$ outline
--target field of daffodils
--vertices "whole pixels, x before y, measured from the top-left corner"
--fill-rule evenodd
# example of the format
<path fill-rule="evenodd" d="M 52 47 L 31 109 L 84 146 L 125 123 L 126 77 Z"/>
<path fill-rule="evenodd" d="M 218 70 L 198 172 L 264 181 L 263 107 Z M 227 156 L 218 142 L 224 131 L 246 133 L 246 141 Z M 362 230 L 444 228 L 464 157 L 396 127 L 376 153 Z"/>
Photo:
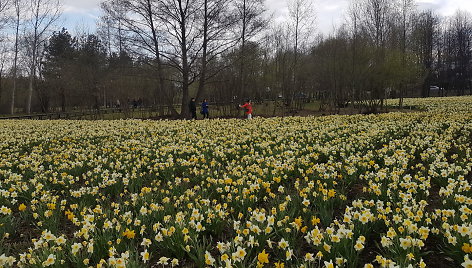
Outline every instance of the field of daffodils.
<path fill-rule="evenodd" d="M 472 267 L 472 97 L 457 98 L 409 99 L 405 103 L 422 110 L 417 112 L 351 116 L 297 117 L 245 120 L 154 121 L 123 120 L 117 121 L 0 121 L 0 267 L 350 267 Z"/>

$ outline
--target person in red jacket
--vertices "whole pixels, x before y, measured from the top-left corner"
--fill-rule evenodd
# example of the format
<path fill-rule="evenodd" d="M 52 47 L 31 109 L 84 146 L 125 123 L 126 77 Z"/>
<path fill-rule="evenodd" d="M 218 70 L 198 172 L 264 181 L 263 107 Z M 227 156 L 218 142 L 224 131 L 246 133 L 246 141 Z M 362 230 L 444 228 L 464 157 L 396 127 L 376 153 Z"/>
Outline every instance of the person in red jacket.
<path fill-rule="evenodd" d="M 253 112 L 252 103 L 249 101 L 251 100 L 247 100 L 243 105 L 239 105 L 240 108 L 244 108 L 245 110 L 245 114 L 247 115 L 247 119 L 252 119 L 252 110 Z"/>

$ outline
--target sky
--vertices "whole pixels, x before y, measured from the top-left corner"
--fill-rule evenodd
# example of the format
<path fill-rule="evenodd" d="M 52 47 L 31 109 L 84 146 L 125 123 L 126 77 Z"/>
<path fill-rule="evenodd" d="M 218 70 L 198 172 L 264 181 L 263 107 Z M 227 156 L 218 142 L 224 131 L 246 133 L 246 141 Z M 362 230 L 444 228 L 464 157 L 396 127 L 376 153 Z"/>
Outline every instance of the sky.
<path fill-rule="evenodd" d="M 61 19 L 65 26 L 72 32 L 93 32 L 95 28 L 95 24 L 100 15 L 100 11 L 99 4 L 102 0 L 62 0 L 64 13 Z M 319 33 L 328 34 L 332 32 L 336 27 L 345 21 L 344 16 L 349 5 L 350 0 L 313 0 L 316 13 L 316 29 Z M 459 9 L 466 11 L 472 12 L 472 0 L 415 0 L 419 9 L 431 9 L 444 16 L 451 16 Z M 266 7 L 276 21 L 284 21 L 288 15 L 287 0 L 266 0 Z"/>

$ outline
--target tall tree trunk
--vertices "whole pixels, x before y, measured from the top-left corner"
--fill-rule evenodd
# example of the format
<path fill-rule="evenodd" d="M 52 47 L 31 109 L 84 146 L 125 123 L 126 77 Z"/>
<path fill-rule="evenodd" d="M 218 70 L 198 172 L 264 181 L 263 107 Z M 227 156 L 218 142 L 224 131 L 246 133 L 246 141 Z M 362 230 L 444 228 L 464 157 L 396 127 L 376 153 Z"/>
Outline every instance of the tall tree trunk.
<path fill-rule="evenodd" d="M 17 75 L 18 55 L 19 32 L 20 20 L 20 13 L 19 0 L 15 0 L 16 18 L 16 22 L 15 41 L 14 54 L 13 75 L 13 85 L 11 94 L 10 113 L 10 114 L 14 115 L 15 102 L 15 98 L 17 83 Z"/>
<path fill-rule="evenodd" d="M 0 70 L 0 105 L 1 103 L 2 94 L 3 88 L 3 65 Z"/>
<path fill-rule="evenodd" d="M 295 33 L 294 56 L 294 60 L 292 78 L 292 87 L 290 99 L 290 107 L 294 101 L 294 97 L 295 93 L 297 90 L 297 84 L 298 64 L 298 58 L 299 34 L 300 12 L 300 8 L 301 8 L 299 3 L 296 3 L 296 13 L 295 18 L 296 22 L 295 23 Z"/>
<path fill-rule="evenodd" d="M 403 12 L 403 16 L 402 35 L 402 66 L 405 66 L 406 64 L 406 40 L 407 36 L 406 21 L 406 13 L 405 9 Z M 402 109 L 403 107 L 403 102 L 405 90 L 405 84 L 402 80 L 402 82 L 400 82 L 399 99 L 399 108 Z"/>
<path fill-rule="evenodd" d="M 355 75 L 357 55 L 357 17 L 355 17 L 353 23 L 353 38 L 351 48 L 352 53 L 351 70 L 351 78 L 350 76 L 351 84 L 350 83 L 351 91 L 351 97 L 354 105 L 358 98 L 356 92 L 355 94 L 356 88 L 356 79 Z"/>
<path fill-rule="evenodd" d="M 27 99 L 26 108 L 26 113 L 29 114 L 31 113 L 32 97 L 34 89 L 34 81 L 36 74 L 36 69 L 38 44 L 39 40 L 38 32 L 39 22 L 40 24 L 39 18 L 40 6 L 41 2 L 37 1 L 34 20 L 35 18 L 34 31 L 32 47 L 32 54 L 30 70 L 30 75 L 29 82 Z"/>
<path fill-rule="evenodd" d="M 157 89 L 157 96 L 162 95 L 164 99 L 167 104 L 169 109 L 173 115 L 177 115 L 178 113 L 175 108 L 172 101 L 167 93 L 165 86 L 165 82 L 163 72 L 162 62 L 160 54 L 160 49 L 158 36 L 156 30 L 154 23 L 154 19 L 151 2 L 150 0 L 147 0 L 147 11 L 151 29 L 152 33 L 155 57 L 157 64 L 157 69 L 159 85 Z"/>
<path fill-rule="evenodd" d="M 61 110 L 62 112 L 66 112 L 66 104 L 65 89 L 64 87 L 61 87 L 60 96 L 61 94 Z"/>
<path fill-rule="evenodd" d="M 33 95 L 34 85 L 34 76 L 36 75 L 32 73 L 35 73 L 32 69 L 31 72 L 29 79 L 27 100 L 26 107 L 26 113 L 29 114 L 31 113 L 32 95 Z"/>
<path fill-rule="evenodd" d="M 202 64 L 199 82 L 198 90 L 196 95 L 196 99 L 200 101 L 200 99 L 204 93 L 206 80 L 207 62 L 208 37 L 208 0 L 204 0 L 204 15 L 203 36 L 203 43 L 202 60 Z"/>
<path fill-rule="evenodd" d="M 411 0 L 403 0 L 401 4 L 402 4 L 401 9 L 402 7 L 402 38 L 401 42 L 402 56 L 402 66 L 406 66 L 406 62 L 407 50 L 406 46 L 407 38 L 408 24 L 409 16 L 413 6 L 412 7 L 413 4 Z M 406 94 L 406 85 L 405 81 L 401 81 L 399 89 L 399 107 L 403 109 L 403 100 Z"/>
<path fill-rule="evenodd" d="M 188 111 L 189 93 L 189 77 L 190 73 L 188 59 L 187 43 L 186 20 L 186 13 L 182 5 L 182 0 L 179 0 L 179 7 L 181 23 L 180 22 L 181 38 L 182 63 L 182 95 L 181 112 L 180 117 L 184 118 L 188 115 Z"/>
<path fill-rule="evenodd" d="M 240 84 L 240 93 L 238 97 L 238 98 L 242 98 L 241 94 L 245 94 L 245 83 L 244 79 L 245 57 L 246 34 L 246 26 L 247 28 L 246 22 L 247 18 L 246 11 L 247 13 L 246 6 L 246 0 L 243 1 L 242 30 L 242 41 L 240 55 L 240 68 L 239 72 Z"/>

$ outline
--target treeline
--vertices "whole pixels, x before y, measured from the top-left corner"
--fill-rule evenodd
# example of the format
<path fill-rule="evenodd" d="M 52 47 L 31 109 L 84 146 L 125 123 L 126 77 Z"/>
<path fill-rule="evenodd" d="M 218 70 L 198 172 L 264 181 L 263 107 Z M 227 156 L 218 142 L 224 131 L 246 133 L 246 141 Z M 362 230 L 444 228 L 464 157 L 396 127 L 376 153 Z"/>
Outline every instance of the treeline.
<path fill-rule="evenodd" d="M 280 99 L 289 107 L 301 99 L 315 98 L 322 101 L 323 106 L 334 111 L 348 105 L 353 105 L 363 112 L 376 112 L 382 109 L 387 98 L 396 98 L 400 107 L 404 97 L 415 96 L 470 94 L 472 86 L 472 20 L 469 13 L 459 11 L 452 17 L 441 17 L 432 11 L 419 10 L 412 0 L 353 0 L 345 17 L 346 22 L 329 35 L 317 34 L 315 19 L 316 7 L 310 0 L 288 0 L 289 17 L 282 22 L 276 22 L 265 8 L 263 0 L 106 0 L 101 3 L 102 14 L 95 33 L 77 33 L 73 36 L 59 25 L 60 0 L 3 0 L 0 4 L 0 113 L 12 113 L 48 112 L 53 110 L 96 109 L 107 107 L 138 105 L 166 108 L 175 116 L 187 116 L 188 102 L 191 97 L 232 105 L 248 98 L 253 100 Z"/>

